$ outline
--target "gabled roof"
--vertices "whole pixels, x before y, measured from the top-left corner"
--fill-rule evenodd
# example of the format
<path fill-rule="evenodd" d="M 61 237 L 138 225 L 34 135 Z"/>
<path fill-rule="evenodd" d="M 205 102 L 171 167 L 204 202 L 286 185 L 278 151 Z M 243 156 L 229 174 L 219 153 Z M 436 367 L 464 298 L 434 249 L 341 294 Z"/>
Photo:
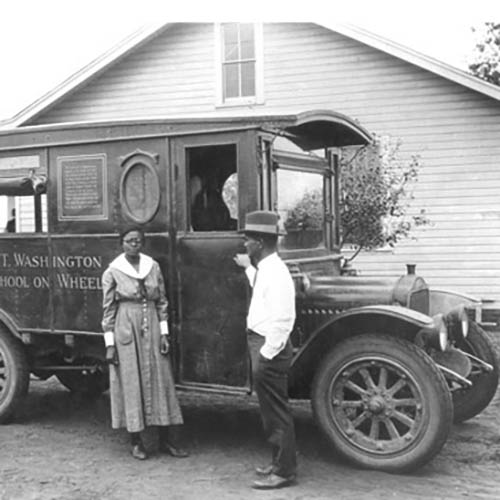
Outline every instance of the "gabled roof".
<path fill-rule="evenodd" d="M 335 24 L 321 23 L 327 28 L 365 44 L 394 56 L 438 75 L 461 85 L 498 100 L 500 100 L 500 87 L 492 84 L 455 67 L 438 60 L 363 29 L 347 24 Z"/>
<path fill-rule="evenodd" d="M 31 119 L 50 108 L 123 58 L 136 49 L 166 30 L 172 23 L 161 23 L 143 27 L 72 75 L 50 91 L 9 119 L 0 123 L 0 128 L 14 128 L 22 125 Z M 328 29 L 401 59 L 463 86 L 500 101 L 500 87 L 493 85 L 457 68 L 365 30 L 352 25 L 323 22 L 322 25 Z"/>

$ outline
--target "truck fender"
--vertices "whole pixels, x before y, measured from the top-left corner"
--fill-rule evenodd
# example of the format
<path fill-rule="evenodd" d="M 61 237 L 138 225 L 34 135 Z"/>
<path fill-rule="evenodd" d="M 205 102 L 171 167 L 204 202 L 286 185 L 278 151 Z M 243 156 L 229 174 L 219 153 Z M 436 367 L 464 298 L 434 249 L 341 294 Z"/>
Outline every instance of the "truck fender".
<path fill-rule="evenodd" d="M 439 313 L 445 314 L 456 307 L 462 305 L 475 310 L 475 320 L 477 323 L 481 323 L 481 307 L 482 301 L 475 297 L 450 290 L 433 288 L 429 288 L 429 315 L 432 316 Z"/>
<path fill-rule="evenodd" d="M 21 334 L 20 334 L 18 329 L 15 323 L 9 314 L 2 310 L 0 310 L 0 325 L 3 324 L 6 330 L 8 330 L 12 335 L 20 340 L 22 340 Z"/>
<path fill-rule="evenodd" d="M 377 333 L 393 335 L 411 341 L 422 328 L 431 328 L 434 324 L 433 318 L 424 314 L 398 305 L 376 305 L 350 309 L 337 315 L 313 332 L 303 346 L 295 353 L 290 370 L 289 379 L 290 392 L 292 397 L 308 397 L 311 383 L 316 369 L 324 354 L 330 351 L 336 343 L 348 337 L 365 333 Z"/>

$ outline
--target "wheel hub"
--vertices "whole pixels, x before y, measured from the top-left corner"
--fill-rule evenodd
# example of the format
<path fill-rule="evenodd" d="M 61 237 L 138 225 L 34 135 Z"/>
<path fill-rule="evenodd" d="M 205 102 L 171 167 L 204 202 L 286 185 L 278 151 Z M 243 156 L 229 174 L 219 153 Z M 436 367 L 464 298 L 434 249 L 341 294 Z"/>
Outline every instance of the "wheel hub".
<path fill-rule="evenodd" d="M 376 414 L 381 414 L 386 408 L 386 403 L 384 399 L 380 396 L 373 396 L 375 397 L 371 397 L 368 403 L 367 408 L 371 413 Z"/>

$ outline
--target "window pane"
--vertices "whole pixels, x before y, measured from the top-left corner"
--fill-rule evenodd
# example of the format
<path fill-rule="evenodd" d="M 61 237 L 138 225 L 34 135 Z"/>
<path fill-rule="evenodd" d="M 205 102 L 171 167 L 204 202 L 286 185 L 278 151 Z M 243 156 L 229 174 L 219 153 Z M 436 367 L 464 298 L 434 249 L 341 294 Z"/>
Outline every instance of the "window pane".
<path fill-rule="evenodd" d="M 242 96 L 251 96 L 255 95 L 255 63 L 251 62 L 246 63 L 242 63 L 241 66 L 242 90 Z"/>
<path fill-rule="evenodd" d="M 253 42 L 254 34 L 254 25 L 251 23 L 241 23 L 239 24 L 240 30 L 240 38 L 242 41 L 245 40 L 252 40 Z"/>
<path fill-rule="evenodd" d="M 234 23 L 223 24 L 223 33 L 224 61 L 239 60 L 238 45 L 238 25 Z"/>
<path fill-rule="evenodd" d="M 8 232 L 35 232 L 36 209 L 34 196 L 20 196 L 10 198 L 11 202 L 9 205 L 15 204 L 17 208 L 13 211 L 11 210 L 9 215 L 14 217 L 15 221 L 13 224 L 13 231 Z M 47 200 L 46 194 L 41 194 L 41 218 L 42 224 L 41 231 L 47 232 Z M 1 196 L 2 201 L 9 199 L 8 197 Z"/>
<path fill-rule="evenodd" d="M 238 66 L 240 65 L 234 64 L 229 65 L 224 65 L 224 97 L 226 98 L 239 97 L 239 81 Z"/>
<path fill-rule="evenodd" d="M 279 168 L 277 172 L 278 194 L 278 210 L 281 222 L 284 226 L 287 234 L 280 238 L 280 247 L 284 249 L 295 249 L 316 248 L 324 246 L 324 211 L 323 188 L 323 175 L 313 173 L 291 171 Z"/>
<path fill-rule="evenodd" d="M 234 44 L 226 44 L 224 48 L 224 61 L 236 61 L 239 59 L 238 54 L 238 44 L 236 43 Z"/>
<path fill-rule="evenodd" d="M 241 45 L 241 58 L 242 60 L 249 59 L 253 59 L 255 58 L 254 53 L 254 46 L 253 41 L 251 42 L 242 42 Z"/>
<path fill-rule="evenodd" d="M 255 57 L 254 42 L 254 28 L 252 24 L 241 24 L 240 27 L 241 56 L 241 59 L 250 59 Z"/>
<path fill-rule="evenodd" d="M 223 26 L 223 32 L 224 44 L 229 43 L 233 44 L 238 42 L 238 24 L 236 23 L 224 23 Z"/>
<path fill-rule="evenodd" d="M 254 25 L 251 23 L 226 23 L 222 25 L 223 59 L 222 69 L 223 73 L 223 98 L 226 99 L 255 96 L 256 92 L 256 85 L 255 40 Z"/>

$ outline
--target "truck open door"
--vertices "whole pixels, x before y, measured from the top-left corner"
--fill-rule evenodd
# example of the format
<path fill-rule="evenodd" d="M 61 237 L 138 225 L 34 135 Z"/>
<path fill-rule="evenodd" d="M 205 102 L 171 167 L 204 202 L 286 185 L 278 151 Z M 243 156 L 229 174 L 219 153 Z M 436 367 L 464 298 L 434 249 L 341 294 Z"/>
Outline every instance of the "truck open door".
<path fill-rule="evenodd" d="M 176 219 L 177 233 L 176 242 L 178 259 L 176 276 L 178 281 L 178 324 L 181 341 L 179 383 L 188 385 L 211 384 L 231 387 L 231 391 L 249 388 L 249 365 L 246 341 L 246 315 L 248 303 L 248 286 L 244 273 L 238 271 L 233 259 L 236 253 L 244 251 L 242 237 L 237 233 L 238 225 L 247 210 L 255 209 L 258 175 L 255 168 L 256 136 L 255 131 L 236 131 L 229 133 L 204 133 L 172 139 L 172 160 L 176 186 L 177 208 Z M 248 186 L 238 192 L 238 185 Z"/>

